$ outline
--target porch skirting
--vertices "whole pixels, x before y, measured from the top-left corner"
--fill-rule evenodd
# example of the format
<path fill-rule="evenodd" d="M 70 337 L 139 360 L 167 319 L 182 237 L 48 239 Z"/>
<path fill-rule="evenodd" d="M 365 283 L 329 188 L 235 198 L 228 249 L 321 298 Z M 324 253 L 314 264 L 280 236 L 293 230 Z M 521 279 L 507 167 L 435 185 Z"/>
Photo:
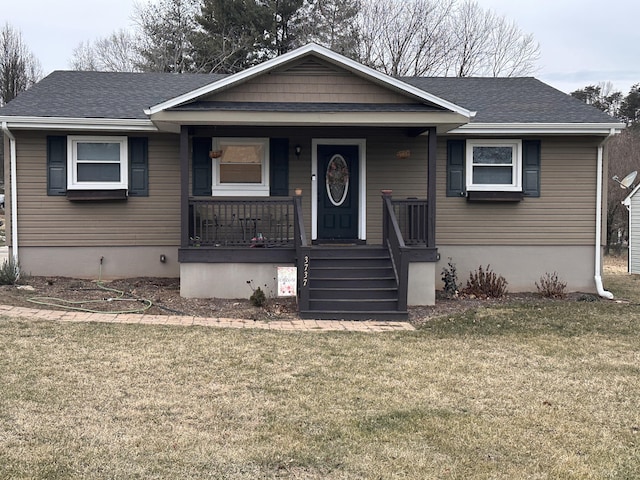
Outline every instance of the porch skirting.
<path fill-rule="evenodd" d="M 260 287 L 268 297 L 277 295 L 277 266 L 294 266 L 294 264 L 252 263 L 181 263 L 180 268 L 180 295 L 187 298 L 224 298 L 228 299 L 249 298 L 252 293 L 252 288 Z"/>
<path fill-rule="evenodd" d="M 435 297 L 436 263 L 432 262 L 409 262 L 407 305 L 410 306 L 435 305 Z"/>

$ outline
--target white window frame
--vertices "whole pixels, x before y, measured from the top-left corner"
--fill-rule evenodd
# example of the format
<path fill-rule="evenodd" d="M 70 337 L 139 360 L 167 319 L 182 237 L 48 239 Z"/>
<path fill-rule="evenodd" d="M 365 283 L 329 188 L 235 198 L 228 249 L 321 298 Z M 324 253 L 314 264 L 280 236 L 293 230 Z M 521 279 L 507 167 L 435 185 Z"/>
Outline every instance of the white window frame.
<path fill-rule="evenodd" d="M 67 136 L 67 189 L 72 190 L 105 190 L 128 189 L 128 140 L 126 136 Z M 77 168 L 78 163 L 77 154 L 77 145 L 80 143 L 117 143 L 120 147 L 120 181 L 116 182 L 96 182 L 78 181 L 77 176 Z"/>
<path fill-rule="evenodd" d="M 269 163 L 270 154 L 269 150 L 270 142 L 268 138 L 228 137 L 216 137 L 212 139 L 212 151 L 221 151 L 225 145 L 261 145 L 263 150 L 262 167 L 262 175 L 260 183 L 232 183 L 224 184 L 220 183 L 220 163 L 219 158 L 212 158 L 212 196 L 270 196 L 269 178 Z"/>
<path fill-rule="evenodd" d="M 466 189 L 469 191 L 507 191 L 518 192 L 522 191 L 522 141 L 518 139 L 473 139 L 466 142 L 466 163 L 465 167 L 466 173 Z M 473 159 L 473 151 L 474 147 L 508 147 L 512 148 L 512 179 L 510 184 L 473 184 L 473 170 L 474 166 Z M 475 164 L 475 166 L 499 166 L 499 164 Z"/>

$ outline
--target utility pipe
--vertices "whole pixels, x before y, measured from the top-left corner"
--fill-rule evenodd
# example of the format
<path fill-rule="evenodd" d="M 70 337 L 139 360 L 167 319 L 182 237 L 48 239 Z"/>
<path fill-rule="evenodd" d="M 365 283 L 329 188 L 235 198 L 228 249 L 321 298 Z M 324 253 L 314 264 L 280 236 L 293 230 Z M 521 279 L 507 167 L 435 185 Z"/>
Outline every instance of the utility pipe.
<path fill-rule="evenodd" d="M 599 296 L 608 299 L 613 299 L 614 295 L 610 292 L 604 289 L 601 274 L 601 255 L 602 247 L 601 243 L 602 231 L 602 206 L 603 184 L 603 156 L 604 146 L 611 137 L 616 133 L 615 129 L 611 129 L 609 135 L 597 146 L 597 188 L 596 211 L 596 227 L 595 250 L 595 269 L 594 278 L 597 292 Z"/>
<path fill-rule="evenodd" d="M 16 174 L 17 168 L 16 139 L 9 129 L 6 121 L 2 121 L 2 129 L 10 140 L 10 158 L 11 196 L 10 204 L 11 212 L 11 234 L 12 254 L 15 266 L 18 266 L 18 230 L 17 226 L 18 222 L 17 195 L 17 181 Z"/>

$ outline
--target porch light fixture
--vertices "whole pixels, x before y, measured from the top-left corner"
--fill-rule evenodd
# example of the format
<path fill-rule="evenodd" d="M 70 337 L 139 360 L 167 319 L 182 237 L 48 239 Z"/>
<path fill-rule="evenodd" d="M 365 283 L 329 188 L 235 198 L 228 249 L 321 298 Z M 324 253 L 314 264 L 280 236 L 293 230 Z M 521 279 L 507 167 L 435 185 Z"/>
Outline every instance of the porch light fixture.
<path fill-rule="evenodd" d="M 299 159 L 302 149 L 303 148 L 299 145 L 296 145 L 294 148 L 295 154 L 298 159 Z"/>

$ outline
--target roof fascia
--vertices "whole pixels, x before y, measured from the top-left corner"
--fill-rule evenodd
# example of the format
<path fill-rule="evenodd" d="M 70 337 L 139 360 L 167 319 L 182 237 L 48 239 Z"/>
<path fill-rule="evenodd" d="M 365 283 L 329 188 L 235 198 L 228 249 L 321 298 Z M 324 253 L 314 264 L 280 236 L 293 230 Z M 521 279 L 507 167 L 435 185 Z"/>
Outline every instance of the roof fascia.
<path fill-rule="evenodd" d="M 621 132 L 627 126 L 623 123 L 468 123 L 448 132 L 452 134 L 527 134 L 588 135 L 609 135 L 612 131 L 616 134 Z"/>
<path fill-rule="evenodd" d="M 145 114 L 150 115 L 195 99 L 249 79 L 285 64 L 310 54 L 314 54 L 323 59 L 337 65 L 399 91 L 462 115 L 470 119 L 474 117 L 476 113 L 394 78 L 368 67 L 319 45 L 312 43 L 260 64 L 206 85 L 187 93 L 146 109 Z"/>
<path fill-rule="evenodd" d="M 118 131 L 158 131 L 157 127 L 149 119 L 122 119 L 88 118 L 48 117 L 6 116 L 0 116 L 0 122 L 6 122 L 9 128 L 28 130 L 76 130 L 81 129 L 85 130 Z"/>

